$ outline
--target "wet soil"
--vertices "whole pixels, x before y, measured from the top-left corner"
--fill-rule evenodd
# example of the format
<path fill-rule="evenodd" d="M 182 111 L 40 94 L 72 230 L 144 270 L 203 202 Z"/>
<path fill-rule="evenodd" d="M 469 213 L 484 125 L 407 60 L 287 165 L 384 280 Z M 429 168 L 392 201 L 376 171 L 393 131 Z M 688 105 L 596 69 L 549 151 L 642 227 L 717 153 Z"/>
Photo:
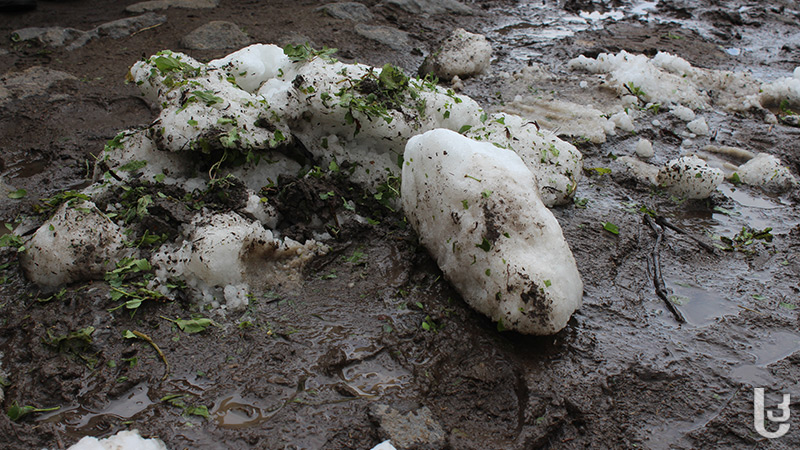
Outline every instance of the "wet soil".
<path fill-rule="evenodd" d="M 681 202 L 615 172 L 608 176 L 588 170 L 577 191 L 578 203 L 554 210 L 575 256 L 585 284 L 584 304 L 563 331 L 552 337 L 531 337 L 503 331 L 465 305 L 397 214 L 372 204 L 381 224 L 344 230 L 327 254 L 311 263 L 301 283 L 255 294 L 244 314 L 213 317 L 217 324 L 200 333 L 186 334 L 168 319 L 207 313 L 183 298 L 172 302 L 147 302 L 134 313 L 114 309 L 106 282 L 91 282 L 44 294 L 24 279 L 12 249 L 0 252 L 0 359 L 5 387 L 4 412 L 13 404 L 60 409 L 14 420 L 0 414 L 0 448 L 66 448 L 85 435 L 104 436 L 132 428 L 164 440 L 170 448 L 283 448 L 368 449 L 387 437 L 371 407 L 383 403 L 403 412 L 428 407 L 447 435 L 443 449 L 599 448 L 800 448 L 800 412 L 794 400 L 788 435 L 769 441 L 753 428 L 753 387 L 767 388 L 767 405 L 776 405 L 782 392 L 800 398 L 799 257 L 800 235 L 796 192 L 777 196 L 754 188 L 726 185 L 706 202 Z M 622 50 L 648 54 L 667 50 L 699 66 L 784 76 L 798 65 L 795 2 L 785 1 L 741 14 L 742 2 L 672 2 L 657 9 L 666 24 L 629 18 L 545 40 L 513 41 L 504 29 L 547 28 L 520 15 L 526 2 L 474 1 L 475 15 L 415 15 L 368 0 L 378 23 L 410 32 L 412 47 L 398 51 L 355 34 L 352 24 L 315 12 L 316 1 L 225 1 L 213 10 L 166 10 L 167 23 L 122 39 L 103 38 L 71 51 L 9 41 L 10 31 L 29 26 L 66 26 L 85 30 L 125 16 L 124 7 L 134 2 L 40 1 L 36 12 L 0 15 L 0 71 L 5 78 L 38 65 L 72 75 L 37 94 L 0 103 L 0 172 L 6 184 L 28 192 L 23 199 L 0 198 L 0 221 L 32 227 L 43 220 L 34 207 L 40 199 L 88 184 L 94 158 L 120 129 L 147 126 L 156 113 L 124 79 L 130 64 L 163 49 L 182 50 L 179 39 L 210 20 L 232 20 L 259 43 L 303 42 L 339 48 L 338 58 L 380 66 L 391 61 L 412 74 L 437 42 L 457 26 L 491 36 L 495 53 L 491 72 L 466 83 L 465 92 L 492 108 L 515 94 L 498 72 L 513 71 L 530 59 L 562 75 L 537 87 L 559 99 L 586 100 L 563 65 L 570 57 Z M 713 142 L 775 154 L 800 174 L 800 130 L 780 124 L 770 126 L 753 114 L 717 114 Z M 732 237 L 744 227 L 772 228 L 772 242 L 755 241 L 731 251 L 707 251 L 688 238 L 666 229 L 659 253 L 664 280 L 688 323 L 678 324 L 654 290 L 652 274 L 656 235 L 642 219 L 649 209 L 711 244 L 716 236 Z M 290 205 L 302 202 L 328 223 L 336 216 L 314 193 L 350 189 L 343 183 L 284 179 L 270 195 L 285 213 L 280 227 L 288 236 L 309 237 L 306 213 L 291 214 Z M 588 167 L 608 167 L 643 135 L 670 154 L 678 154 L 681 139 L 667 126 L 651 129 L 639 123 L 637 134 L 619 134 L 603 144 L 579 143 Z M 567 2 L 571 11 L 607 11 L 606 2 Z M 91 343 L 56 338 L 92 326 Z M 174 230 L 174 205 L 161 205 L 165 232 Z M 123 339 L 124 330 L 137 330 L 157 344 L 164 358 L 144 339 Z M 742 41 L 756 49 L 737 58 L 724 51 Z M 187 52 L 202 61 L 225 55 L 229 50 Z M 619 236 L 603 230 L 604 221 L 618 225 Z M 550 2 L 550 16 L 567 13 Z M 671 119 L 664 114 L 654 117 L 669 125 Z M 786 39 L 767 39 L 774 30 Z M 180 402 L 162 400 L 178 394 Z"/>

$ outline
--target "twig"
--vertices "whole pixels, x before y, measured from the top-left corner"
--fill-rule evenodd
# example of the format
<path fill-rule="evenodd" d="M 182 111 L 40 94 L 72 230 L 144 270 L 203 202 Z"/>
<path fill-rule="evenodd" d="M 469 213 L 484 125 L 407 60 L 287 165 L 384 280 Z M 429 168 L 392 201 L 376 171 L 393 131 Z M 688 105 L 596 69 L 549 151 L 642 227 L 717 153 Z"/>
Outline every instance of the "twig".
<path fill-rule="evenodd" d="M 648 214 L 644 214 L 644 219 L 657 235 L 656 241 L 654 245 L 652 253 L 653 265 L 653 280 L 655 289 L 658 296 L 665 302 L 667 307 L 679 323 L 685 323 L 686 321 L 682 314 L 668 297 L 670 292 L 667 288 L 662 278 L 659 254 L 659 248 L 663 235 L 663 229 L 659 227 L 656 223 Z"/>
<path fill-rule="evenodd" d="M 147 31 L 153 29 L 162 25 L 164 23 L 158 23 L 160 24 L 153 25 L 139 30 L 135 32 L 130 35 L 131 37 L 142 32 Z"/>
<path fill-rule="evenodd" d="M 671 229 L 681 234 L 686 236 L 710 253 L 716 254 L 715 248 L 711 245 L 705 242 L 694 236 L 685 230 L 675 225 L 668 221 L 665 217 L 661 216 L 657 216 L 655 220 L 657 224 L 663 227 Z"/>
<path fill-rule="evenodd" d="M 66 448 L 60 435 L 57 428 L 51 423 L 49 425 L 49 430 L 56 438 L 56 442 L 58 446 L 59 450 L 62 450 Z"/>
<path fill-rule="evenodd" d="M 168 376 L 170 371 L 170 367 L 168 362 L 164 354 L 155 342 L 147 335 L 135 330 L 130 331 L 137 337 L 149 343 L 156 351 L 165 365 L 166 367 L 166 371 L 162 379 L 163 382 Z"/>

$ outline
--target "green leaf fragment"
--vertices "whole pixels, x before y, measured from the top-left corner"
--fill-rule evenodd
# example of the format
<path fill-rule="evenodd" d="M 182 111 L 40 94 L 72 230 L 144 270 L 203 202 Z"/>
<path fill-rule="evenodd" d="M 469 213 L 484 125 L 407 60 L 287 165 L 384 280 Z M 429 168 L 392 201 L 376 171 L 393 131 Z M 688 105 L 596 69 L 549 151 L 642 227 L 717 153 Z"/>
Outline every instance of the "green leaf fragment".
<path fill-rule="evenodd" d="M 202 405 L 203 406 L 189 407 L 185 408 L 185 413 L 190 415 L 194 415 L 202 417 L 208 420 L 210 417 L 208 409 L 206 406 Z"/>
<path fill-rule="evenodd" d="M 610 222 L 603 222 L 602 225 L 603 225 L 603 229 L 613 234 L 618 235 L 619 235 L 619 230 L 618 226 Z"/>
<path fill-rule="evenodd" d="M 223 98 L 214 95 L 214 91 L 208 90 L 198 90 L 192 92 L 193 96 L 206 104 L 206 106 L 212 106 L 212 105 L 224 102 Z"/>
<path fill-rule="evenodd" d="M 27 194 L 27 190 L 19 188 L 21 189 L 19 189 L 8 193 L 8 198 L 13 199 L 20 199 L 24 198 Z"/>
<path fill-rule="evenodd" d="M 137 339 L 138 337 L 130 330 L 124 330 L 122 334 L 123 338 L 128 339 Z"/>
<path fill-rule="evenodd" d="M 206 330 L 207 327 L 214 324 L 213 320 L 206 318 L 198 318 L 196 319 L 179 319 L 172 321 L 183 331 L 190 334 L 199 333 Z"/>
<path fill-rule="evenodd" d="M 29 405 L 21 406 L 20 407 L 16 401 L 12 403 L 12 404 L 7 411 L 7 414 L 12 421 L 16 421 L 32 413 L 57 411 L 56 410 L 60 409 L 60 406 L 49 408 L 37 408 Z"/>
<path fill-rule="evenodd" d="M 134 160 L 125 164 L 118 169 L 121 171 L 132 172 L 141 169 L 147 165 L 147 160 Z"/>

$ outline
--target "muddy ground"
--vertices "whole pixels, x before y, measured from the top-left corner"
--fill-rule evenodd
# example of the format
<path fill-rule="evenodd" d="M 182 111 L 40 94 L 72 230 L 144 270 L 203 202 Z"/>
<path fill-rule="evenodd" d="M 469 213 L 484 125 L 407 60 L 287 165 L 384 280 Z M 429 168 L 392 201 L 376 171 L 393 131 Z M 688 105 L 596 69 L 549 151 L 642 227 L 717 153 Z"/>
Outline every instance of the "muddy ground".
<path fill-rule="evenodd" d="M 85 435 L 106 436 L 126 428 L 162 438 L 170 448 L 370 448 L 390 435 L 380 405 L 431 416 L 418 431 L 443 431 L 420 448 L 486 449 L 573 448 L 800 448 L 800 333 L 798 329 L 800 234 L 796 192 L 778 196 L 753 188 L 725 185 L 707 201 L 690 202 L 672 198 L 617 172 L 587 171 L 576 196 L 584 201 L 555 210 L 585 282 L 584 304 L 563 331 L 552 337 L 530 337 L 503 331 L 464 304 L 397 214 L 386 213 L 380 225 L 344 230 L 329 254 L 313 262 L 300 285 L 256 294 L 242 316 L 213 317 L 219 325 L 188 335 L 166 319 L 203 313 L 187 299 L 143 305 L 134 315 L 114 308 L 107 285 L 101 281 L 69 286 L 53 295 L 41 293 L 23 278 L 13 249 L 0 253 L 0 358 L 5 388 L 4 412 L 15 404 L 60 409 L 15 420 L 0 414 L 0 448 L 66 448 Z M 799 63 L 797 2 L 786 1 L 739 10 L 746 2 L 657 2 L 658 22 L 629 18 L 548 40 L 509 38 L 508 30 L 548 28 L 524 15 L 524 1 L 473 1 L 473 14 L 415 14 L 367 0 L 377 23 L 410 32 L 410 46 L 398 50 L 355 34 L 351 23 L 314 11 L 321 1 L 223 1 L 216 9 L 167 9 L 165 24 L 121 38 L 102 37 L 74 50 L 11 41 L 10 32 L 30 26 L 63 26 L 86 30 L 129 15 L 123 9 L 133 1 L 41 1 L 36 11 L 0 15 L 0 73 L 11 96 L 0 100 L 0 172 L 9 189 L 26 189 L 24 199 L 0 198 L 0 221 L 11 224 L 40 223 L 39 199 L 86 185 L 94 158 L 120 129 L 147 126 L 157 113 L 123 78 L 132 63 L 163 49 L 182 50 L 181 37 L 210 20 L 233 20 L 257 43 L 305 42 L 339 48 L 338 58 L 380 66 L 390 61 L 413 73 L 435 44 L 457 26 L 490 36 L 495 52 L 491 72 L 467 82 L 463 92 L 496 109 L 516 93 L 500 72 L 517 70 L 528 58 L 562 76 L 536 87 L 558 99 L 603 103 L 600 97 L 587 99 L 563 66 L 568 58 L 620 50 L 651 55 L 660 50 L 680 55 L 697 67 L 749 70 L 762 77 L 787 76 Z M 698 139 L 697 146 L 713 142 L 779 155 L 796 176 L 800 171 L 800 128 L 766 123 L 756 114 L 716 114 L 712 121 L 713 135 Z M 720 235 L 731 238 L 745 226 L 760 230 L 772 226 L 772 242 L 757 240 L 728 251 L 709 251 L 668 229 L 658 253 L 665 280 L 688 323 L 679 325 L 656 294 L 651 275 L 655 234 L 642 220 L 647 208 L 712 245 Z M 587 167 L 611 167 L 613 155 L 627 154 L 642 135 L 668 154 L 678 155 L 680 144 L 669 115 L 659 113 L 660 129 L 637 122 L 638 133 L 621 133 L 598 145 L 577 140 Z M 776 405 L 782 392 L 793 395 L 790 433 L 772 441 L 758 435 L 753 426 L 753 390 L 766 387 L 768 405 Z M 9 87 L 7 79 L 34 66 L 72 74 L 21 99 L 22 87 Z M 605 11 L 605 2 L 545 2 L 552 16 L 583 9 Z M 125 329 L 145 333 L 161 348 L 170 370 L 148 342 L 122 338 Z M 52 339 L 93 325 L 92 342 Z M 187 51 L 201 61 L 223 56 L 231 50 Z M 285 221 L 280 227 L 302 234 L 302 224 Z M 740 46 L 755 49 L 735 56 L 723 50 Z M 603 230 L 603 221 L 618 225 L 619 236 Z M 310 186 L 323 192 L 344 186 L 323 184 Z M 162 399 L 176 393 L 183 406 Z"/>

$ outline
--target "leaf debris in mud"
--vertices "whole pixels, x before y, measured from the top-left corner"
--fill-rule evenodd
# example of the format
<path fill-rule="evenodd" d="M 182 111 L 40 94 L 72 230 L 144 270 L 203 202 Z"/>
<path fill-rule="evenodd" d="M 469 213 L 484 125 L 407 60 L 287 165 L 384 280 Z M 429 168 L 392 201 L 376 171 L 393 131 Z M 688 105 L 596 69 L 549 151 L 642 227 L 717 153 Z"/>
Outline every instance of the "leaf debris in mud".
<path fill-rule="evenodd" d="M 141 339 L 145 341 L 151 345 L 156 351 L 159 356 L 165 365 L 166 369 L 162 380 L 165 380 L 168 376 L 170 371 L 170 367 L 168 362 L 164 354 L 157 344 L 147 335 L 138 331 L 134 330 L 125 330 L 122 334 L 124 339 Z"/>
<path fill-rule="evenodd" d="M 210 319 L 201 317 L 190 319 L 170 319 L 164 316 L 159 316 L 163 319 L 174 323 L 183 331 L 190 334 L 199 333 L 206 330 L 210 325 L 217 325 Z"/>
<path fill-rule="evenodd" d="M 48 412 L 55 411 L 61 408 L 61 406 L 57 406 L 50 408 L 37 408 L 29 405 L 19 406 L 15 400 L 11 405 L 7 411 L 7 414 L 12 421 L 17 421 L 26 416 L 32 413 Z"/>

